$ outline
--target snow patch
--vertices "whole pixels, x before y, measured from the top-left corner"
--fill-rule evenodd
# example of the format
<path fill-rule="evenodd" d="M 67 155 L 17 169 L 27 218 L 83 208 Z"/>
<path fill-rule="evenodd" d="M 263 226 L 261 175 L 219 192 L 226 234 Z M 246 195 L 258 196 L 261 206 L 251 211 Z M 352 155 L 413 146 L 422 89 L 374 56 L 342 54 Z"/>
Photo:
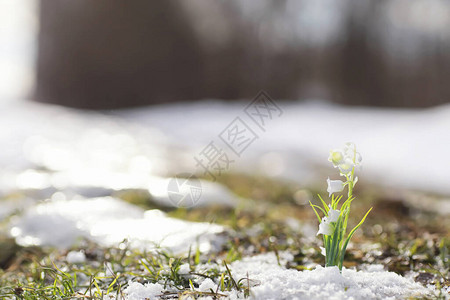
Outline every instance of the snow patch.
<path fill-rule="evenodd" d="M 80 251 L 71 251 L 66 255 L 66 259 L 68 263 L 73 264 L 77 264 L 84 263 L 86 260 L 86 256 L 84 252 Z"/>
<path fill-rule="evenodd" d="M 165 288 L 161 285 L 156 283 L 148 283 L 144 285 L 136 282 L 130 282 L 128 286 L 124 291 L 124 294 L 126 294 L 128 300 L 156 299 L 158 295 L 161 295 Z M 110 298 L 105 298 L 108 299 Z"/>
<path fill-rule="evenodd" d="M 236 116 L 243 116 L 243 110 L 248 102 L 228 103 L 208 100 L 194 103 L 172 104 L 121 110 L 105 113 L 83 111 L 30 102 L 18 101 L 0 107 L 0 126 L 10 129 L 0 133 L 0 141 L 4 146 L 0 156 L 1 174 L 0 183 L 3 193 L 16 189 L 39 188 L 50 185 L 57 189 L 65 189 L 73 186 L 76 192 L 91 198 L 89 192 L 98 193 L 98 189 L 148 188 L 152 191 L 147 178 L 149 174 L 163 177 L 181 172 L 204 172 L 195 166 L 194 156 L 218 136 Z M 307 184 L 322 177 L 316 166 L 331 167 L 327 161 L 329 148 L 337 147 L 347 141 L 355 142 L 363 156 L 363 167 L 360 177 L 384 185 L 450 194 L 450 189 L 447 183 L 450 145 L 445 139 L 450 129 L 450 104 L 424 110 L 365 108 L 313 103 L 276 101 L 285 113 L 280 118 L 272 120 L 264 132 L 258 131 L 259 139 L 250 145 L 247 150 L 230 165 L 231 170 L 285 177 Z M 40 169 L 53 171 L 53 176 L 41 176 Z M 431 163 L 437 159 L 440 163 Z"/>
<path fill-rule="evenodd" d="M 71 246 L 80 238 L 86 238 L 94 241 L 104 246 L 116 246 L 127 238 L 130 247 L 150 250 L 156 247 L 169 249 L 175 253 L 180 253 L 188 251 L 189 247 L 198 245 L 201 251 L 207 252 L 220 245 L 224 240 L 219 234 L 224 231 L 224 227 L 215 224 L 190 222 L 168 217 L 165 213 L 159 210 L 150 210 L 146 211 L 115 198 L 109 197 L 100 198 L 65 200 L 53 200 L 41 203 L 28 209 L 20 216 L 13 219 L 11 223 L 10 234 L 15 237 L 18 244 L 26 246 L 33 245 L 46 245 L 67 248 Z"/>
<path fill-rule="evenodd" d="M 410 297 L 417 297 L 432 296 L 436 291 L 433 287 L 427 288 L 415 282 L 410 278 L 405 278 L 395 273 L 384 271 L 382 265 L 372 265 L 365 271 L 358 271 L 344 268 L 341 275 L 337 267 L 330 267 L 326 268 L 319 266 L 312 270 L 306 271 L 299 271 L 283 267 L 287 261 L 293 259 L 292 255 L 286 252 L 280 252 L 278 258 L 272 253 L 261 254 L 253 257 L 246 257 L 229 265 L 233 276 L 236 281 L 245 278 L 243 282 L 250 285 L 251 299 L 265 300 L 286 299 L 308 300 L 313 299 L 402 299 Z M 126 291 L 129 299 L 135 299 L 133 295 L 138 292 L 141 298 L 148 297 L 152 299 L 157 296 L 153 290 L 146 291 L 146 285 L 130 281 L 130 285 Z M 219 284 L 208 278 L 203 280 L 199 286 L 198 291 L 205 292 L 216 291 Z M 228 295 L 227 299 L 243 299 L 242 293 L 235 291 L 219 293 Z M 198 269 L 202 269 L 205 267 L 199 264 Z"/>
<path fill-rule="evenodd" d="M 369 271 L 358 271 L 344 268 L 342 275 L 337 267 L 330 267 L 326 268 L 319 266 L 310 271 L 298 271 L 278 265 L 276 257 L 273 253 L 267 254 L 244 258 L 243 260 L 234 262 L 231 266 L 233 276 L 237 279 L 248 277 L 260 284 L 251 288 L 252 297 L 259 300 L 270 299 L 385 299 L 395 299 L 408 297 L 429 295 L 432 291 L 411 280 L 392 272 L 385 272 L 381 266 L 372 266 Z"/>

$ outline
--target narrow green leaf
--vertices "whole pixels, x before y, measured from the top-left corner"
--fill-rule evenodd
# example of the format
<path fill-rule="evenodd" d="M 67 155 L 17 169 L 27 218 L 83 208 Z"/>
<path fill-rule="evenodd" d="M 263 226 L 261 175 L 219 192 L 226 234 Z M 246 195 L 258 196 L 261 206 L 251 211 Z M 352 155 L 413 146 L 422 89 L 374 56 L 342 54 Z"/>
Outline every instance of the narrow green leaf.
<path fill-rule="evenodd" d="M 340 228 L 341 219 L 340 217 L 335 225 L 333 233 L 330 237 L 331 241 L 330 251 L 330 255 L 331 256 L 327 257 L 327 262 L 328 260 L 327 266 L 331 266 L 335 264 L 334 262 L 336 258 L 336 254 L 337 254 L 339 241 L 338 238 L 338 232 Z"/>
<path fill-rule="evenodd" d="M 240 291 L 240 289 L 236 282 L 232 276 L 230 269 L 229 269 L 227 264 L 226 261 L 223 261 L 224 264 L 226 268 L 228 274 L 230 278 L 232 284 L 237 291 Z"/>
<path fill-rule="evenodd" d="M 329 208 L 327 204 L 326 203 L 318 193 L 318 196 L 321 201 L 324 208 L 328 215 Z"/>
<path fill-rule="evenodd" d="M 106 295 L 107 294 L 109 294 L 112 290 L 114 286 L 114 285 L 117 281 L 119 277 L 119 275 L 116 275 L 114 279 L 108 287 Z"/>
<path fill-rule="evenodd" d="M 319 215 L 314 207 L 314 206 L 311 202 L 310 200 L 309 202 L 317 217 L 320 223 L 321 221 L 320 215 Z"/>
<path fill-rule="evenodd" d="M 350 240 L 355 232 L 364 222 L 366 218 L 372 209 L 374 207 L 371 207 L 362 219 L 351 231 L 346 239 L 341 251 L 341 256 L 339 264 L 341 270 L 343 263 L 344 258 L 346 250 L 346 249 Z"/>
<path fill-rule="evenodd" d="M 339 204 L 341 200 L 343 197 L 341 194 L 335 201 L 333 209 L 336 209 L 338 204 Z"/>
<path fill-rule="evenodd" d="M 317 205 L 315 205 L 313 204 L 314 207 L 320 209 L 325 216 L 327 215 L 327 214 L 323 208 Z"/>
<path fill-rule="evenodd" d="M 199 247 L 197 247 L 195 255 L 195 257 L 194 261 L 195 265 L 198 265 L 200 262 L 200 251 Z"/>

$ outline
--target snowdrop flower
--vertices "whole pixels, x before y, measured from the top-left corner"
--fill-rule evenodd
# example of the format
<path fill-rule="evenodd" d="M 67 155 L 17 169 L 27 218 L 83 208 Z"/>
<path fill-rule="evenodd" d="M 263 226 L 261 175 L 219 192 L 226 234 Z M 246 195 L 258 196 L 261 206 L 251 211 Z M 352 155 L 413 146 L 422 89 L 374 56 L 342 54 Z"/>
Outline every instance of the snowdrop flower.
<path fill-rule="evenodd" d="M 356 146 L 352 143 L 346 143 L 343 149 L 337 149 L 330 151 L 330 155 L 328 159 L 331 163 L 332 162 L 335 168 L 339 168 L 342 174 L 345 175 L 351 172 L 354 167 L 360 165 L 362 158 L 359 152 L 356 152 Z"/>
<path fill-rule="evenodd" d="M 330 180 L 330 179 L 328 176 L 327 182 L 328 186 L 327 191 L 329 194 L 330 197 L 332 193 L 339 192 L 343 191 L 344 187 L 344 183 L 340 180 Z"/>
<path fill-rule="evenodd" d="M 340 163 L 342 163 L 343 162 L 345 158 L 344 153 L 345 152 L 339 149 L 334 150 L 330 151 L 330 155 L 328 159 L 329 161 L 333 163 L 336 168 Z"/>
<path fill-rule="evenodd" d="M 338 167 L 342 175 L 346 175 L 350 173 L 353 169 L 354 165 L 355 166 L 352 160 L 347 158 L 346 158 L 344 162 L 338 165 Z"/>
<path fill-rule="evenodd" d="M 340 214 L 340 210 L 338 210 L 330 209 L 328 212 L 328 221 L 331 222 L 337 222 L 338 219 Z"/>
<path fill-rule="evenodd" d="M 320 247 L 321 251 L 321 254 L 324 256 L 326 256 L 326 249 L 324 247 Z"/>
<path fill-rule="evenodd" d="M 331 235 L 333 232 L 333 227 L 331 223 L 328 219 L 327 217 L 323 217 L 322 220 L 322 221 L 319 225 L 319 230 L 316 235 L 322 234 L 325 235 Z"/>

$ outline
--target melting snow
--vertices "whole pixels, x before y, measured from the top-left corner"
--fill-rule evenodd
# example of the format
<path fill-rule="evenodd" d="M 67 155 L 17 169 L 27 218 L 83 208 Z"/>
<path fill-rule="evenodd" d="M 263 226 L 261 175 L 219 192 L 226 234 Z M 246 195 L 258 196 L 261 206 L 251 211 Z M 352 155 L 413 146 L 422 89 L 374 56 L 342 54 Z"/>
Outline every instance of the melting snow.
<path fill-rule="evenodd" d="M 378 265 L 368 267 L 366 271 L 358 271 L 344 268 L 342 275 L 336 267 L 325 268 L 318 266 L 310 271 L 299 271 L 285 268 L 279 265 L 273 252 L 252 257 L 247 257 L 240 261 L 233 262 L 230 266 L 231 271 L 235 280 L 248 277 L 251 291 L 251 299 L 265 300 L 286 299 L 379 299 L 404 299 L 410 297 L 432 296 L 436 291 L 432 288 L 426 288 L 410 279 L 405 278 L 394 273 L 384 271 L 382 266 Z M 132 281 L 125 291 L 128 300 L 134 300 L 146 298 L 155 299 L 164 290 L 160 284 L 149 284 L 143 285 Z M 217 285 L 210 279 L 205 279 L 200 285 L 198 290 L 202 291 L 217 290 Z M 234 291 L 231 292 L 220 292 L 228 295 L 227 299 L 242 299 L 242 295 Z M 281 257 L 280 261 L 283 266 L 287 260 L 291 260 L 292 256 L 287 253 L 280 253 Z"/>
<path fill-rule="evenodd" d="M 70 183 L 86 186 L 85 175 L 110 173 L 113 180 L 106 182 L 88 181 L 106 188 L 119 189 L 126 186 L 143 185 L 134 178 L 146 174 L 163 176 L 176 173 L 201 171 L 196 168 L 194 158 L 209 142 L 218 140 L 218 136 L 235 117 L 239 116 L 251 127 L 253 122 L 245 117 L 244 108 L 248 102 L 228 103 L 206 101 L 186 104 L 174 104 L 115 111 L 109 114 L 76 110 L 33 103 L 17 101 L 0 108 L 0 126 L 10 129 L 0 132 L 0 141 L 4 146 L 0 156 L 0 165 L 3 169 L 2 186 L 11 188 L 15 185 L 19 188 L 28 182 L 34 184 L 48 184 L 47 178 L 21 176 L 18 182 L 10 182 L 11 174 L 18 174 L 35 165 L 64 175 L 50 178 L 53 185 L 60 186 Z M 261 172 L 271 175 L 281 175 L 303 182 L 317 175 L 316 165 L 328 165 L 326 159 L 330 148 L 338 146 L 347 141 L 354 141 L 363 155 L 364 163 L 361 178 L 373 180 L 383 184 L 417 188 L 435 192 L 450 193 L 450 189 L 447 183 L 450 145 L 446 138 L 450 129 L 450 106 L 446 105 L 424 110 L 359 108 L 325 104 L 293 102 L 285 103 L 277 101 L 284 112 L 282 116 L 267 123 L 265 132 L 255 128 L 259 137 L 240 157 L 230 157 L 236 161 L 231 164 L 232 168 L 252 173 Z M 438 158 L 440 163 L 431 163 Z M 122 174 L 120 181 L 117 174 Z"/>
<path fill-rule="evenodd" d="M 284 176 L 300 182 L 317 179 L 317 166 L 322 165 L 330 166 L 327 161 L 328 151 L 348 141 L 354 142 L 363 156 L 363 169 L 360 176 L 363 180 L 370 179 L 378 183 L 392 186 L 397 185 L 403 187 L 450 194 L 450 187 L 447 183 L 450 161 L 450 141 L 446 138 L 450 129 L 450 105 L 445 105 L 428 109 L 403 109 L 348 107 L 323 103 L 305 102 L 277 102 L 284 112 L 281 117 L 267 120 L 266 131 L 255 129 L 259 137 L 242 155 L 234 165 L 238 169 L 253 173 L 261 171 L 269 175 Z M 246 118 L 243 110 L 250 101 L 236 103 L 206 102 L 169 105 L 118 111 L 115 115 L 135 124 L 161 130 L 169 140 L 179 143 L 191 151 L 192 155 L 197 153 L 219 134 L 238 115 L 250 126 L 255 126 L 252 121 Z M 431 163 L 437 159 L 440 163 Z"/>
<path fill-rule="evenodd" d="M 80 251 L 71 251 L 67 254 L 66 259 L 69 264 L 75 264 L 84 263 L 86 260 L 86 256 L 84 252 Z"/>
<path fill-rule="evenodd" d="M 341 276 L 338 267 L 324 268 L 318 265 L 313 271 L 305 271 L 289 270 L 279 266 L 274 255 L 272 253 L 259 256 L 245 258 L 232 264 L 233 275 L 237 278 L 245 278 L 247 273 L 250 279 L 256 280 L 262 283 L 251 289 L 254 299 L 373 299 L 391 299 L 404 298 L 410 296 L 419 296 L 428 295 L 430 291 L 411 279 L 407 279 L 392 272 L 387 272 L 380 268 L 372 268 L 367 271 L 359 271 L 348 269 L 344 269 Z"/>
<path fill-rule="evenodd" d="M 9 129 L 0 133 L 3 150 L 0 154 L 0 165 L 2 172 L 0 183 L 3 193 L 16 189 L 43 189 L 49 186 L 59 190 L 72 187 L 75 191 L 88 197 L 109 195 L 107 191 L 128 188 L 149 188 L 148 175 L 165 177 L 169 174 L 203 172 L 196 165 L 194 157 L 212 141 L 220 142 L 218 136 L 235 117 L 239 116 L 250 126 L 257 126 L 245 116 L 243 110 L 248 102 L 230 103 L 206 101 L 196 103 L 163 105 L 103 113 L 99 112 L 89 112 L 40 104 L 17 101 L 2 105 L 0 112 L 0 127 Z M 231 169 L 274 176 L 283 176 L 304 183 L 319 178 L 317 166 L 325 165 L 331 168 L 327 162 L 328 150 L 349 141 L 355 142 L 363 156 L 362 179 L 375 181 L 382 184 L 450 194 L 450 187 L 447 183 L 450 145 L 446 138 L 450 129 L 450 106 L 446 105 L 425 110 L 358 108 L 327 104 L 292 102 L 288 103 L 277 101 L 284 112 L 282 116 L 267 123 L 265 132 L 255 127 L 258 139 L 250 145 L 240 157 L 236 157 L 224 144 L 220 144 L 232 157 Z M 36 168 L 47 170 L 43 172 Z"/>
<path fill-rule="evenodd" d="M 159 295 L 161 295 L 164 290 L 164 289 L 163 285 L 155 283 L 150 283 L 143 285 L 139 283 L 135 282 L 131 282 L 127 288 L 124 292 L 127 296 L 127 299 L 131 300 L 154 299 Z M 111 299 L 111 297 L 109 296 L 105 296 L 104 299 Z"/>
<path fill-rule="evenodd" d="M 117 199 L 109 197 L 102 198 L 65 200 L 54 200 L 38 204 L 28 209 L 22 215 L 12 219 L 10 233 L 20 245 L 47 245 L 61 247 L 70 247 L 80 238 L 84 237 L 105 246 L 116 246 L 127 238 L 130 246 L 145 249 L 153 249 L 157 247 L 168 249 L 175 253 L 187 252 L 190 246 L 199 246 L 201 251 L 209 251 L 221 245 L 223 237 L 219 235 L 225 230 L 222 226 L 206 223 L 198 223 L 185 221 L 168 217 L 161 210 L 150 210 L 146 211 Z"/>

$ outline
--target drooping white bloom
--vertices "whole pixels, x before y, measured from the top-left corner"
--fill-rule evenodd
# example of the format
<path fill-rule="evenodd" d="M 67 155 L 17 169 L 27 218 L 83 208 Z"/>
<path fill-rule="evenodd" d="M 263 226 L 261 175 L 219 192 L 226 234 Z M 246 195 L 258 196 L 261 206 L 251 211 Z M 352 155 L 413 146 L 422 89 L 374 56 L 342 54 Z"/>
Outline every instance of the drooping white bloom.
<path fill-rule="evenodd" d="M 340 149 L 334 149 L 336 150 L 331 150 L 330 153 L 328 160 L 333 163 L 334 166 L 336 167 L 341 163 L 343 162 L 345 158 L 344 151 Z"/>
<path fill-rule="evenodd" d="M 321 222 L 319 225 L 319 230 L 317 233 L 317 235 L 321 234 L 326 235 L 331 235 L 333 232 L 333 227 L 331 223 L 328 219 L 327 217 L 323 217 Z"/>
<path fill-rule="evenodd" d="M 352 160 L 347 158 L 346 158 L 344 162 L 338 165 L 338 167 L 340 171 L 341 174 L 346 175 L 350 173 L 353 169 L 354 165 L 355 166 Z"/>
<path fill-rule="evenodd" d="M 329 194 L 330 197 L 332 195 L 330 194 L 337 192 L 341 192 L 344 188 L 344 182 L 340 180 L 330 180 L 329 176 L 327 180 L 328 188 L 327 186 L 327 191 Z"/>
<path fill-rule="evenodd" d="M 321 251 L 321 254 L 324 256 L 326 256 L 326 249 L 324 247 L 320 247 Z"/>
<path fill-rule="evenodd" d="M 338 219 L 340 214 L 340 210 L 338 210 L 330 209 L 328 212 L 328 216 L 327 220 L 330 222 L 337 222 Z"/>
<path fill-rule="evenodd" d="M 330 155 L 328 160 L 333 163 L 334 167 L 339 168 L 341 172 L 341 174 L 345 175 L 351 172 L 355 166 L 359 166 L 362 160 L 362 158 L 359 152 L 356 152 L 356 146 L 352 143 L 346 143 L 342 149 L 337 149 L 330 151 Z"/>

